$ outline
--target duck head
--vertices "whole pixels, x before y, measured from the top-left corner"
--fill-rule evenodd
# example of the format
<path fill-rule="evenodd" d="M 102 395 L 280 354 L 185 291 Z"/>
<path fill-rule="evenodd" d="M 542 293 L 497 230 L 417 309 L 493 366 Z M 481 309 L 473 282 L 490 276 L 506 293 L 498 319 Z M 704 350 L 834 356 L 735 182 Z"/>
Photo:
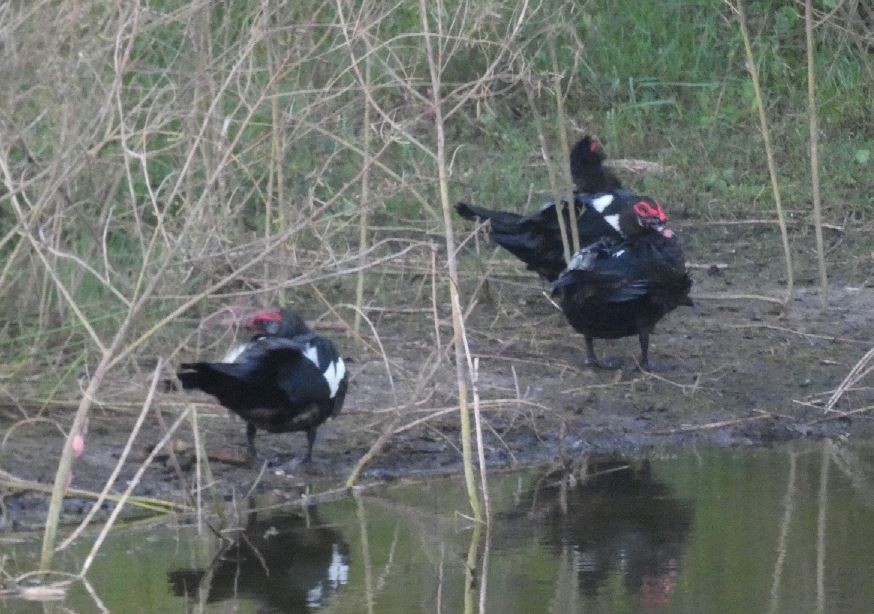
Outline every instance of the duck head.
<path fill-rule="evenodd" d="M 285 309 L 266 309 L 255 313 L 248 318 L 244 325 L 247 329 L 251 330 L 255 336 L 279 336 L 289 338 L 310 332 L 309 328 L 303 318 L 295 313 Z"/>
<path fill-rule="evenodd" d="M 667 227 L 668 218 L 662 206 L 657 200 L 647 197 L 643 197 L 629 209 L 633 215 L 620 218 L 621 232 L 628 237 L 647 231 L 653 231 L 669 239 L 674 236 L 672 230 Z"/>

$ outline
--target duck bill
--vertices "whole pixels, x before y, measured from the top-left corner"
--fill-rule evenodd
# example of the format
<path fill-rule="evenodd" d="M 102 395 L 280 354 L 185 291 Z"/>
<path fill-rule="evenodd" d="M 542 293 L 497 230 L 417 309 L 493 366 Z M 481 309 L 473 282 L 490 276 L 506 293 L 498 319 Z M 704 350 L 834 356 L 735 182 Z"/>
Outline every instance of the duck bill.
<path fill-rule="evenodd" d="M 669 239 L 673 238 L 674 234 L 672 230 L 664 225 L 660 224 L 655 227 L 655 230 L 661 234 L 665 238 Z"/>

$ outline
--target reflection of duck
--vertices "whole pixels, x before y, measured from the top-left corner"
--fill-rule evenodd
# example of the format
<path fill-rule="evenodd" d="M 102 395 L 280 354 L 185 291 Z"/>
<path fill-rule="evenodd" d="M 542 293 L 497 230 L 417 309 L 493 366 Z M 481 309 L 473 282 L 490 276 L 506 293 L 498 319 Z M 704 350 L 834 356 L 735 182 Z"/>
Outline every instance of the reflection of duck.
<path fill-rule="evenodd" d="M 639 595 L 640 603 L 649 607 L 669 604 L 679 573 L 680 561 L 691 526 L 691 511 L 689 502 L 675 499 L 666 485 L 654 481 L 648 461 L 630 463 L 613 459 L 600 462 L 589 462 L 588 473 L 595 475 L 573 488 L 568 488 L 563 498 L 561 491 L 562 475 L 550 475 L 545 478 L 551 484 L 535 492 L 529 508 L 546 527 L 545 541 L 556 551 L 570 556 L 581 588 L 586 595 L 596 596 L 610 575 L 620 573 L 628 592 Z M 567 503 L 564 513 L 562 499 Z"/>
<path fill-rule="evenodd" d="M 183 569 L 169 572 L 168 579 L 174 594 L 197 600 L 199 592 L 203 601 L 211 603 L 232 599 L 245 599 L 255 601 L 259 612 L 264 608 L 286 612 L 307 611 L 311 608 L 321 606 L 329 596 L 347 582 L 349 569 L 348 546 L 336 530 L 326 527 L 308 528 L 304 517 L 291 513 L 278 514 L 262 519 L 255 519 L 253 512 L 249 525 L 236 541 L 219 552 L 209 569 Z M 310 520 L 316 520 L 311 512 Z"/>

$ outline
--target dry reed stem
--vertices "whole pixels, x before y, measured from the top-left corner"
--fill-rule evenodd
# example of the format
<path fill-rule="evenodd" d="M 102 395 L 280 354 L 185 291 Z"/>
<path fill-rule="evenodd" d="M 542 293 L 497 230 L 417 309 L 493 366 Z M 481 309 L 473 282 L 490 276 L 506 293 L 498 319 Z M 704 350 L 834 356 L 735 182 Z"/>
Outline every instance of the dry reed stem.
<path fill-rule="evenodd" d="M 783 302 L 784 309 L 788 309 L 793 294 L 794 284 L 794 273 L 787 228 L 779 187 L 775 160 L 770 138 L 770 133 L 758 71 L 749 36 L 744 8 L 744 0 L 734 0 L 732 8 L 736 13 L 746 56 L 747 67 L 753 85 L 760 126 L 760 131 L 763 139 L 774 201 L 780 229 L 787 277 L 785 300 Z"/>
<path fill-rule="evenodd" d="M 845 393 L 874 369 L 871 365 L 874 354 L 874 348 L 872 348 L 855 364 L 832 394 L 826 403 L 824 411 L 829 412 L 833 411 L 835 406 Z"/>
<path fill-rule="evenodd" d="M 785 304 L 783 300 L 768 296 L 755 294 L 731 293 L 697 293 L 692 296 L 692 300 L 735 300 L 760 301 L 777 304 L 782 306 Z"/>
<path fill-rule="evenodd" d="M 570 148 L 566 129 L 567 123 L 567 116 L 564 105 L 565 94 L 562 85 L 562 75 L 557 58 L 554 35 L 548 38 L 549 53 L 553 69 L 553 85 L 556 102 L 557 126 L 559 137 L 561 160 L 559 165 L 562 170 L 560 175 L 565 189 L 557 189 L 557 186 L 553 186 L 556 202 L 563 200 L 568 203 L 568 221 L 570 228 L 570 249 L 572 254 L 576 254 L 581 248 L 577 219 L 574 193 L 575 189 L 571 175 L 569 162 L 570 156 Z"/>
<path fill-rule="evenodd" d="M 187 505 L 164 500 L 146 497 L 132 497 L 128 499 L 129 504 L 155 513 L 164 514 L 179 511 L 189 511 L 190 509 Z M 50 494 L 52 490 L 52 485 L 19 478 L 0 469 L 0 485 L 14 491 L 29 491 Z M 101 494 L 94 491 L 74 488 L 70 488 L 66 490 L 66 495 L 80 498 L 97 499 Z M 122 500 L 120 495 L 107 494 L 106 500 L 116 502 Z M 56 573 L 51 571 L 41 571 L 38 573 Z"/>
<path fill-rule="evenodd" d="M 362 129 L 363 145 L 362 166 L 364 170 L 361 180 L 359 214 L 359 269 L 356 281 L 355 298 L 356 311 L 353 326 L 355 336 L 359 334 L 364 292 L 364 267 L 366 263 L 366 249 L 369 239 L 368 222 L 370 203 L 371 132 L 371 113 L 372 107 L 366 94 L 363 97 Z M 372 86 L 371 73 L 370 45 L 366 35 L 362 35 L 365 53 L 363 76 L 357 59 L 352 42 L 349 36 L 349 25 L 344 22 L 342 30 L 351 60 L 351 66 L 362 91 L 370 91 Z M 356 32 L 364 16 L 366 5 L 362 5 L 356 20 Z M 337 7 L 339 15 L 343 19 L 342 1 L 338 0 Z"/>
<path fill-rule="evenodd" d="M 174 422 L 167 433 L 147 457 L 129 483 L 95 541 L 80 570 L 79 575 L 85 576 L 104 541 L 135 488 L 139 485 L 143 475 L 158 453 L 168 442 L 171 436 L 188 416 L 191 409 L 184 411 Z"/>
<path fill-rule="evenodd" d="M 201 459 L 203 455 L 202 452 L 199 429 L 197 421 L 197 410 L 193 408 L 189 412 L 189 420 L 194 440 L 195 460 L 195 490 L 194 497 L 197 534 L 199 536 L 203 535 L 203 530 L 202 483 Z"/>
<path fill-rule="evenodd" d="M 723 226 L 746 225 L 780 225 L 779 219 L 754 219 L 730 220 L 713 220 L 691 221 L 682 221 L 678 225 L 683 227 L 696 226 Z M 845 225 L 841 225 L 826 223 L 821 223 L 821 228 L 832 230 L 839 233 L 845 233 L 846 229 Z M 799 220 L 786 220 L 785 223 L 795 225 L 814 225 L 804 220 Z"/>
<path fill-rule="evenodd" d="M 814 51 L 812 0 L 805 0 L 805 32 L 807 59 L 808 111 L 810 136 L 809 144 L 814 221 L 817 259 L 820 278 L 820 297 L 822 310 L 826 310 L 828 306 L 828 279 L 823 238 L 822 211 L 819 172 L 818 139 Z"/>
<path fill-rule="evenodd" d="M 870 405 L 856 409 L 843 412 L 839 412 L 835 410 L 830 414 L 824 417 L 813 420 L 806 423 L 805 426 L 811 426 L 830 421 L 844 419 L 857 415 L 867 413 L 874 410 L 874 405 Z M 801 404 L 803 405 L 812 407 L 819 409 L 818 407 L 806 404 Z"/>
<path fill-rule="evenodd" d="M 832 342 L 841 342 L 853 344 L 871 345 L 871 341 L 854 339 L 829 335 L 811 333 L 807 333 L 786 327 L 768 324 L 731 324 L 726 327 L 736 329 L 764 329 L 787 333 L 810 339 L 820 339 Z"/>
<path fill-rule="evenodd" d="M 44 570 L 48 570 L 52 562 L 60 515 L 67 483 L 71 474 L 74 457 L 73 448 L 73 442 L 76 437 L 84 437 L 83 431 L 92 404 L 92 400 L 102 381 L 108 369 L 108 364 L 116 345 L 120 343 L 122 335 L 118 334 L 110 350 L 104 352 L 100 362 L 83 395 L 64 445 L 55 478 L 45 526 L 40 567 Z"/>
<path fill-rule="evenodd" d="M 762 415 L 752 416 L 743 418 L 719 421 L 695 425 L 684 425 L 675 429 L 671 429 L 652 431 L 651 434 L 656 435 L 672 435 L 680 433 L 693 432 L 697 431 L 715 429 L 733 426 L 750 422 L 769 419 L 773 419 L 776 415 L 762 411 Z"/>
<path fill-rule="evenodd" d="M 562 199 L 558 189 L 558 184 L 555 174 L 554 165 L 550 156 L 542 120 L 539 114 L 532 87 L 524 87 L 530 111 L 538 136 L 542 158 L 546 165 L 550 186 L 555 198 L 555 207 L 565 262 L 569 262 L 573 254 L 573 245 L 567 231 L 566 222 L 564 213 L 566 205 L 573 210 L 573 200 L 566 202 Z M 528 68 L 519 58 L 520 74 L 525 74 Z"/>
<path fill-rule="evenodd" d="M 436 55 L 433 46 L 426 0 L 419 0 L 419 10 L 427 64 L 429 69 L 432 98 L 431 102 L 436 132 L 436 156 L 441 207 L 443 214 L 450 300 L 452 320 L 459 404 L 459 415 L 463 456 L 465 482 L 470 505 L 474 516 L 478 521 L 482 516 L 472 466 L 471 432 L 467 402 L 467 383 L 465 379 L 463 346 L 464 324 L 459 294 L 456 252 L 452 219 L 452 211 L 449 199 L 448 177 L 446 161 L 443 109 L 443 98 L 441 92 L 441 84 L 443 60 Z M 443 5 L 439 3 L 437 24 L 438 30 L 442 29 L 441 16 Z M 438 38 L 438 44 L 442 45 L 442 41 Z"/>
<path fill-rule="evenodd" d="M 140 412 L 116 464 L 107 480 L 100 494 L 88 512 L 73 532 L 55 548 L 56 552 L 64 550 L 69 546 L 86 530 L 94 516 L 101 507 L 107 496 L 114 485 L 132 449 L 147 414 L 152 404 L 163 366 L 163 361 L 159 359 L 155 368 L 148 391 Z"/>
<path fill-rule="evenodd" d="M 608 167 L 615 168 L 632 173 L 639 174 L 649 173 L 656 174 L 663 174 L 674 173 L 674 167 L 664 165 L 663 163 L 639 159 L 611 159 L 605 163 Z"/>
<path fill-rule="evenodd" d="M 474 420 L 478 459 L 480 483 L 480 488 L 483 498 L 485 518 L 487 523 L 490 523 L 492 517 L 491 510 L 491 498 L 489 492 L 485 454 L 485 446 L 483 438 L 482 419 L 479 392 L 479 358 L 474 358 L 471 365 L 471 354 L 465 337 L 465 354 L 468 360 L 471 377 L 471 384 Z"/>

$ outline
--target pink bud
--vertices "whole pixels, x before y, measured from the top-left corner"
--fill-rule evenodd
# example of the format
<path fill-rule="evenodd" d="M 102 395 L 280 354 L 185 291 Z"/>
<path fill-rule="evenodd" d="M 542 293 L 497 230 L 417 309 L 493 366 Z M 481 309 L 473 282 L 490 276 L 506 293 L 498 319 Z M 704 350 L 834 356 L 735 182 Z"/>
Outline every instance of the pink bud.
<path fill-rule="evenodd" d="M 76 458 L 80 457 L 83 453 L 85 448 L 85 444 L 84 437 L 79 433 L 73 436 L 72 444 L 72 448 L 74 455 Z"/>
<path fill-rule="evenodd" d="M 664 237 L 669 239 L 673 237 L 674 233 L 669 228 L 665 228 L 662 232 L 662 234 Z"/>

